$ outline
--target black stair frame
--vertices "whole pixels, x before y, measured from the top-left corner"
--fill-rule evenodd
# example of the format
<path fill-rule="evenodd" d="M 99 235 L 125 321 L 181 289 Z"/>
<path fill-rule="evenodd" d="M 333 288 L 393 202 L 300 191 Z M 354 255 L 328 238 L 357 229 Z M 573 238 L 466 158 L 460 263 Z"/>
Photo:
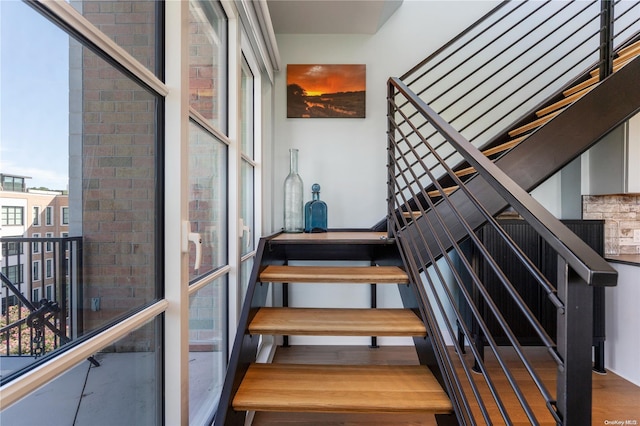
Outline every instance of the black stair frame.
<path fill-rule="evenodd" d="M 640 56 L 607 78 L 596 87 L 552 120 L 534 132 L 517 146 L 497 160 L 495 164 L 523 189 L 529 192 L 590 148 L 612 130 L 627 120 L 640 110 L 640 85 L 636 83 L 640 78 Z M 484 180 L 473 177 L 464 184 L 494 216 L 506 209 L 510 205 Z M 454 192 L 448 198 L 475 230 L 485 223 L 484 218 L 469 204 L 465 195 Z M 460 239 L 466 235 L 454 217 L 450 217 L 450 231 Z M 419 217 L 406 228 L 410 233 L 413 226 L 420 226 L 423 219 Z M 440 202 L 436 207 L 442 210 L 445 217 L 449 208 Z M 575 237 L 565 234 L 557 236 L 561 239 Z M 434 243 L 432 250 L 439 250 Z"/>
<path fill-rule="evenodd" d="M 270 283 L 259 282 L 259 273 L 268 265 L 283 265 L 293 260 L 312 260 L 329 261 L 333 260 L 368 261 L 373 265 L 386 266 L 404 266 L 399 247 L 394 239 L 383 237 L 378 241 L 364 240 L 336 240 L 318 241 L 299 240 L 278 241 L 273 239 L 281 233 L 277 233 L 260 239 L 237 330 L 218 407 L 212 422 L 213 425 L 223 425 L 244 426 L 246 413 L 233 410 L 232 401 L 251 363 L 255 361 L 257 356 L 259 335 L 249 335 L 248 326 L 259 308 L 265 305 Z M 420 364 L 428 366 L 445 391 L 450 395 L 447 385 L 437 364 L 431 337 L 413 338 Z M 411 309 L 426 323 L 425 310 L 422 306 L 420 291 L 411 278 L 409 284 L 397 284 L 405 309 Z M 439 426 L 453 426 L 458 424 L 456 413 L 434 415 Z M 360 229 L 356 231 L 375 232 L 370 229 Z M 378 346 L 371 346 L 373 351 Z M 355 230 L 339 230 L 349 232 Z"/>

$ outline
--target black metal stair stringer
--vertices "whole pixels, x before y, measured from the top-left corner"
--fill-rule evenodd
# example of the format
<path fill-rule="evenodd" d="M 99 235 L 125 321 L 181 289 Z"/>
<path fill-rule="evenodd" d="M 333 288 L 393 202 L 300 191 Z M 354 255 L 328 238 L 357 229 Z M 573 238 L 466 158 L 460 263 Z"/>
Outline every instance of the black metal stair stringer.
<path fill-rule="evenodd" d="M 640 60 L 639 56 L 621 69 L 607 78 L 596 87 L 495 162 L 513 181 L 526 191 L 532 190 L 590 148 L 607 134 L 640 110 Z M 506 201 L 493 190 L 489 183 L 480 178 L 474 177 L 465 183 L 469 189 L 492 214 L 496 215 L 508 207 Z M 468 201 L 467 197 L 457 191 L 450 195 L 450 200 L 475 230 L 485 223 L 485 219 Z M 457 240 L 465 237 L 466 233 L 455 217 L 446 203 L 440 203 L 435 206 L 447 223 L 450 231 Z M 415 232 L 414 226 L 425 227 L 424 218 L 418 218 L 407 226 L 405 232 Z M 430 248 L 434 253 L 439 252 L 434 235 L 428 242 Z M 443 234 L 436 237 L 443 241 L 447 240 Z M 433 212 L 426 212 L 434 222 Z"/>

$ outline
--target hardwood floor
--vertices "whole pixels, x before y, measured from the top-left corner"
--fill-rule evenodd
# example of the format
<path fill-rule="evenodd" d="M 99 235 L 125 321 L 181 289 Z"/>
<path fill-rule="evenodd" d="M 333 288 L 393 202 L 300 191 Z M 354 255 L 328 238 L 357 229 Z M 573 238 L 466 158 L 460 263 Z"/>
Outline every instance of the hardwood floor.
<path fill-rule="evenodd" d="M 274 363 L 323 364 L 392 364 L 411 365 L 419 363 L 413 347 L 381 347 L 373 350 L 365 346 L 293 346 L 288 348 L 279 347 L 274 358 Z M 640 425 L 640 388 L 610 372 L 605 375 L 593 374 L 593 402 L 592 425 Z M 253 426 L 291 425 L 317 425 L 330 426 L 345 425 L 400 426 L 436 425 L 434 418 L 421 418 L 423 416 L 391 414 L 387 415 L 357 414 L 327 414 L 258 412 L 255 416 Z M 527 353 L 533 361 L 542 378 L 548 385 L 551 391 L 555 393 L 555 366 L 544 351 L 537 348 L 527 348 Z M 531 423 L 522 415 L 515 414 L 512 419 L 515 424 L 522 425 Z M 505 402 L 510 411 L 518 403 L 507 398 Z M 554 424 L 549 415 L 541 424 Z M 518 375 L 525 370 L 516 368 L 513 374 Z M 487 356 L 487 367 L 492 368 L 490 356 Z M 533 406 L 536 413 L 545 406 Z"/>

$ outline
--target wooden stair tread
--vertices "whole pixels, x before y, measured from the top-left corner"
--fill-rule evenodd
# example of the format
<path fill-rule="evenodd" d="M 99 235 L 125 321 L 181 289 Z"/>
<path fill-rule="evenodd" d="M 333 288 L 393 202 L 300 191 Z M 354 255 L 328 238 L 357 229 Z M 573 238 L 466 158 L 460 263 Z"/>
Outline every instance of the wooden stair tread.
<path fill-rule="evenodd" d="M 633 60 L 637 54 L 636 54 L 634 55 L 633 55 L 622 57 L 615 58 L 613 62 L 613 72 L 615 72 Z M 593 69 L 590 73 L 591 78 L 598 78 L 599 76 L 599 68 Z"/>
<path fill-rule="evenodd" d="M 587 87 L 568 96 L 563 99 L 536 112 L 536 116 L 542 117 L 550 113 L 566 106 L 574 102 L 579 99 L 595 87 L 592 85 Z"/>
<path fill-rule="evenodd" d="M 443 191 L 446 196 L 448 196 L 460 187 L 456 185 L 456 186 L 447 187 L 443 188 Z M 432 190 L 427 193 L 428 196 L 432 198 L 443 196 L 439 190 Z"/>
<path fill-rule="evenodd" d="M 599 78 L 600 77 L 596 76 L 588 79 L 570 88 L 563 91 L 563 96 L 569 96 L 583 89 L 595 84 L 599 82 Z"/>
<path fill-rule="evenodd" d="M 473 167 L 466 167 L 466 168 L 455 171 L 454 174 L 459 177 L 463 177 L 472 174 L 476 172 L 476 169 Z"/>
<path fill-rule="evenodd" d="M 528 133 L 527 135 L 523 135 L 502 144 L 482 151 L 485 156 L 489 156 L 506 151 L 514 147 L 528 137 Z"/>
<path fill-rule="evenodd" d="M 334 336 L 426 336 L 426 328 L 420 319 L 413 311 L 406 309 L 393 309 L 311 308 L 282 308 L 271 307 L 259 309 L 249 326 L 249 333 L 254 334 L 299 335 Z"/>
<path fill-rule="evenodd" d="M 613 71 L 615 72 L 627 64 L 637 56 L 640 55 L 640 42 L 637 42 L 619 51 L 617 56 L 613 61 Z M 599 69 L 597 68 L 590 72 L 590 78 L 562 92 L 564 96 L 569 96 L 599 82 Z"/>
<path fill-rule="evenodd" d="M 259 280 L 262 282 L 311 283 L 376 283 L 383 284 L 408 283 L 409 279 L 407 273 L 402 269 L 396 266 L 372 266 L 368 267 L 346 266 L 299 266 L 277 265 L 268 265 L 260 274 Z"/>
<path fill-rule="evenodd" d="M 410 211 L 412 212 L 403 211 L 402 213 L 404 218 L 410 219 L 414 219 L 422 215 L 423 214 L 419 211 Z"/>
<path fill-rule="evenodd" d="M 563 109 L 561 109 L 542 117 L 537 119 L 520 127 L 510 131 L 508 134 L 509 136 L 514 137 L 538 127 L 539 127 L 545 124 L 563 111 Z"/>
<path fill-rule="evenodd" d="M 243 380 L 233 401 L 233 408 L 238 411 L 265 411 L 359 413 L 435 413 L 444 414 L 452 412 L 452 405 L 449 399 L 427 367 L 418 365 L 347 365 L 251 364 Z"/>
<path fill-rule="evenodd" d="M 625 59 L 633 57 L 640 55 L 640 41 L 636 41 L 636 42 L 618 51 L 618 55 L 616 59 Z"/>

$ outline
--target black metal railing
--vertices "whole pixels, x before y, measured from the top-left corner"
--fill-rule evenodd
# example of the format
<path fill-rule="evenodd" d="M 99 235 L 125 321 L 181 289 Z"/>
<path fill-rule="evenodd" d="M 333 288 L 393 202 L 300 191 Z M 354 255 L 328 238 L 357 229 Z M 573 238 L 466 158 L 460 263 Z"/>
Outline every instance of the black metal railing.
<path fill-rule="evenodd" d="M 553 99 L 557 100 L 564 89 L 589 77 L 589 70 L 599 70 L 601 81 L 612 73 L 614 52 L 636 40 L 640 29 L 640 2 L 614 2 L 597 2 L 504 2 L 400 78 L 390 78 L 388 88 L 388 233 L 396 238 L 414 282 L 422 283 L 421 295 L 426 306 L 427 327 L 460 424 L 524 421 L 528 423 L 590 424 L 594 287 L 616 285 L 617 274 L 603 258 L 546 210 L 479 150 L 505 142 L 507 131 L 531 120 L 536 110 Z M 531 362 L 510 318 L 479 271 L 480 262 L 508 299 L 508 311 L 518 311 L 549 359 L 557 365 L 558 377 L 549 384 Z M 506 206 L 535 231 L 554 260 L 554 272 L 541 271 L 538 260 L 526 255 L 526 247 L 520 247 L 494 217 Z M 534 287 L 557 322 L 552 332 L 542 324 L 538 313 L 522 296 L 504 264 L 504 251 L 528 275 L 527 284 Z M 488 227 L 502 241 L 503 253 L 492 252 L 479 235 L 480 227 Z M 470 345 L 468 355 L 461 335 L 481 340 Z M 513 372 L 513 360 L 526 373 L 523 377 Z M 483 350 L 486 343 L 492 359 L 486 362 Z M 504 355 L 506 346 L 514 358 L 508 362 Z M 494 384 L 498 381 L 508 383 L 508 391 Z M 581 151 L 598 139 L 591 139 L 580 146 Z M 470 173 L 460 172 L 465 165 L 472 168 Z M 489 326 L 498 324 L 500 336 Z M 458 340 L 456 352 L 449 349 Z"/>
<path fill-rule="evenodd" d="M 0 291 L 2 306 L 0 317 L 0 356 L 33 356 L 38 357 L 67 343 L 77 336 L 81 329 L 81 317 L 77 315 L 78 295 L 74 293 L 74 283 L 81 282 L 82 237 L 40 238 L 4 237 L 0 239 L 3 251 L 1 273 L 2 283 Z"/>
<path fill-rule="evenodd" d="M 400 78 L 406 85 L 475 146 L 484 147 L 491 145 L 495 139 L 513 127 L 524 117 L 530 116 L 543 102 L 557 93 L 585 71 L 602 65 L 602 70 L 611 70 L 614 50 L 628 44 L 637 34 L 640 28 L 640 1 L 605 1 L 573 2 L 535 1 L 515 2 L 505 1 L 473 25 L 422 61 Z"/>
<path fill-rule="evenodd" d="M 561 424 L 590 424 L 590 410 L 593 286 L 616 285 L 617 273 L 595 252 L 538 203 L 398 79 L 391 79 L 389 103 L 389 179 L 391 190 L 389 229 L 398 241 L 414 280 L 423 283 L 422 296 L 428 311 L 429 329 L 444 377 L 450 378 L 447 386 L 461 424 L 473 424 L 480 417 L 488 424 L 495 422 L 496 416 L 509 424 L 515 415 L 506 408 L 505 398 L 515 398 L 528 422 L 535 425 L 545 421 L 555 421 Z M 501 227 L 487 208 L 452 170 L 458 160 L 447 161 L 441 153 L 454 151 L 477 170 L 476 180 L 488 182 L 495 196 L 504 199 L 520 217 L 524 218 L 558 255 L 558 276 L 548 278 Z M 511 282 L 495 256 L 476 234 L 477 225 L 468 222 L 461 206 L 474 209 L 503 240 L 558 314 L 557 339 L 553 340 Z M 554 393 L 535 368 L 476 268 L 476 259 L 469 255 L 469 245 L 487 262 L 496 279 L 512 299 L 511 305 L 521 311 L 558 369 L 558 388 Z M 471 345 L 471 357 L 464 357 L 462 346 L 454 355 L 448 350 L 445 335 L 455 342 L 457 326 L 466 336 L 482 335 L 498 366 L 499 374 L 509 385 L 509 397 L 504 397 L 505 390 L 496 386 L 496 374 L 485 363 L 485 358 L 476 345 Z M 544 413 L 534 410 L 529 392 L 525 393 L 521 378 L 516 378 L 487 324 L 487 315 L 498 323 L 518 362 L 527 373 L 525 381 L 537 389 L 537 397 L 549 409 Z M 440 183 L 443 172 L 459 187 L 451 196 Z M 482 380 L 471 372 L 474 367 L 482 373 Z M 479 328 L 480 333 L 472 333 L 471 324 Z M 437 193 L 429 193 L 434 186 Z M 576 386 L 581 392 L 571 391 Z"/>

